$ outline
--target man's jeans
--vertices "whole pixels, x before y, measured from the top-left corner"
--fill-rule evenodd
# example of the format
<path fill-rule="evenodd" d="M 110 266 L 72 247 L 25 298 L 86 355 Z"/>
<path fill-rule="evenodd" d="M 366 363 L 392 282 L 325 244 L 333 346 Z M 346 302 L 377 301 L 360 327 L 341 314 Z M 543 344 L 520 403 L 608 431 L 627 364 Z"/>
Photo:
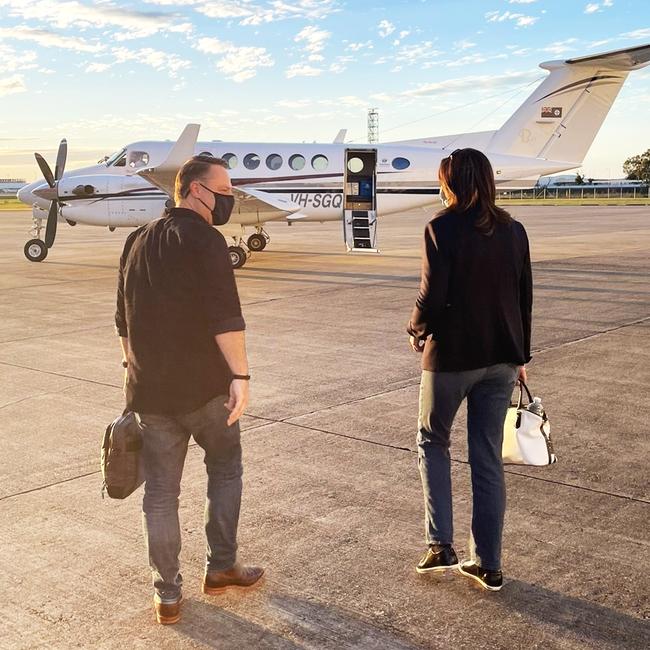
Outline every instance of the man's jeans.
<path fill-rule="evenodd" d="M 207 540 L 207 571 L 227 570 L 235 564 L 237 547 L 236 539 L 242 488 L 242 465 L 239 422 L 227 427 L 228 412 L 224 405 L 228 398 L 223 395 L 216 397 L 199 409 L 186 415 L 172 417 L 163 415 L 139 414 L 143 431 L 143 444 L 142 457 L 145 475 L 145 487 L 143 503 L 143 525 L 155 591 L 165 601 L 173 601 L 181 594 L 182 578 L 179 569 L 179 555 L 181 548 L 181 536 L 178 515 L 178 501 L 181 479 L 190 436 L 203 448 L 208 478 L 205 511 L 205 528 Z"/>
<path fill-rule="evenodd" d="M 418 463 L 423 486 L 425 506 L 425 530 L 427 543 L 453 544 L 453 524 L 450 456 L 449 451 L 451 426 L 463 399 L 467 396 L 467 414 L 468 444 L 473 496 L 473 512 L 470 541 L 471 557 L 484 569 L 497 570 L 501 568 L 501 541 L 505 508 L 505 486 L 501 453 L 504 421 L 519 369 L 514 364 L 497 364 L 492 366 L 468 371 L 450 372 L 435 372 L 423 371 L 420 388 L 418 432 Z"/>

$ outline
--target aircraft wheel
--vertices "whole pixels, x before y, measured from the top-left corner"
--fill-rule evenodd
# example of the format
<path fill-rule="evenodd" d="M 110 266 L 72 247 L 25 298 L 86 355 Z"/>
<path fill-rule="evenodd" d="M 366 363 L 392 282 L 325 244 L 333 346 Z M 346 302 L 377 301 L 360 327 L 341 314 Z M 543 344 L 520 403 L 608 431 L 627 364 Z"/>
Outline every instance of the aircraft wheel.
<path fill-rule="evenodd" d="M 27 259 L 32 262 L 42 262 L 47 256 L 48 250 L 44 242 L 39 239 L 32 239 L 25 244 L 24 253 Z"/>
<path fill-rule="evenodd" d="M 264 250 L 267 244 L 266 238 L 262 235 L 258 233 L 253 233 L 255 234 L 251 234 L 247 241 L 248 248 L 252 251 L 258 252 Z"/>
<path fill-rule="evenodd" d="M 242 247 L 238 246 L 230 246 L 228 250 L 232 266 L 235 269 L 241 268 L 245 263 L 247 259 L 246 253 Z"/>

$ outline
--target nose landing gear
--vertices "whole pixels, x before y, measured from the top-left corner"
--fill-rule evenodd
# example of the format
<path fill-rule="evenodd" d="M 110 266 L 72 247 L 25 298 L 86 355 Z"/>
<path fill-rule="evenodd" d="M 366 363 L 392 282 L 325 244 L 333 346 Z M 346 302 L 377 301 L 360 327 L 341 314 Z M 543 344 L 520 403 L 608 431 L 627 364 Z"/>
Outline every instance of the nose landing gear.
<path fill-rule="evenodd" d="M 27 259 L 32 262 L 41 262 L 47 257 L 48 249 L 44 241 L 40 238 L 43 227 L 43 220 L 35 217 L 33 217 L 33 226 L 29 233 L 34 238 L 28 240 L 24 247 L 24 254 Z"/>

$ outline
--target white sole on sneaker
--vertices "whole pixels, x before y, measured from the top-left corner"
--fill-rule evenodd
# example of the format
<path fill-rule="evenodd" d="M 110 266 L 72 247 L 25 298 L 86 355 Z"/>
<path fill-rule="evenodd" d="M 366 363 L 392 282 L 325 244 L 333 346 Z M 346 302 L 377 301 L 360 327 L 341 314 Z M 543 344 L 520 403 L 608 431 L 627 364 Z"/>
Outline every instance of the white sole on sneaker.
<path fill-rule="evenodd" d="M 458 569 L 461 574 L 470 578 L 477 582 L 480 586 L 486 590 L 496 592 L 502 590 L 503 584 L 497 587 L 493 587 L 488 585 L 477 576 L 473 574 L 467 572 L 463 570 L 462 564 L 459 564 Z"/>
<path fill-rule="evenodd" d="M 416 567 L 416 571 L 421 574 L 436 572 L 442 572 L 459 569 L 460 564 L 453 564 L 455 565 L 442 566 L 438 567 L 426 568 L 422 568 Z"/>

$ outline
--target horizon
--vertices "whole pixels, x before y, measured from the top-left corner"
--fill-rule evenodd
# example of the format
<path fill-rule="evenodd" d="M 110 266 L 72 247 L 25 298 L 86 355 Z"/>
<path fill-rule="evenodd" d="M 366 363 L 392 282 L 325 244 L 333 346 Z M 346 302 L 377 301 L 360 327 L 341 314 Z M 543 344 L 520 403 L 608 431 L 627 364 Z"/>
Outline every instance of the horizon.
<path fill-rule="evenodd" d="M 348 128 L 347 141 L 366 142 L 367 109 L 379 109 L 379 143 L 499 128 L 546 75 L 539 63 L 637 46 L 650 42 L 650 28 L 639 24 L 639 18 L 648 14 L 646 4 L 640 0 L 565 3 L 554 0 L 437 1 L 349 2 L 342 0 L 221 0 L 141 0 L 137 2 L 74 0 L 36 0 L 28 5 L 20 0 L 0 0 L 0 64 L 1 176 L 32 181 L 41 176 L 32 153 L 37 150 L 52 163 L 60 138 L 68 139 L 68 170 L 87 165 L 133 141 L 176 139 L 187 122 L 202 123 L 202 140 L 266 142 L 331 142 L 340 128 Z M 646 68 L 630 74 L 578 172 L 589 178 L 623 178 L 622 161 L 650 148 L 647 107 L 650 97 L 650 70 Z"/>

